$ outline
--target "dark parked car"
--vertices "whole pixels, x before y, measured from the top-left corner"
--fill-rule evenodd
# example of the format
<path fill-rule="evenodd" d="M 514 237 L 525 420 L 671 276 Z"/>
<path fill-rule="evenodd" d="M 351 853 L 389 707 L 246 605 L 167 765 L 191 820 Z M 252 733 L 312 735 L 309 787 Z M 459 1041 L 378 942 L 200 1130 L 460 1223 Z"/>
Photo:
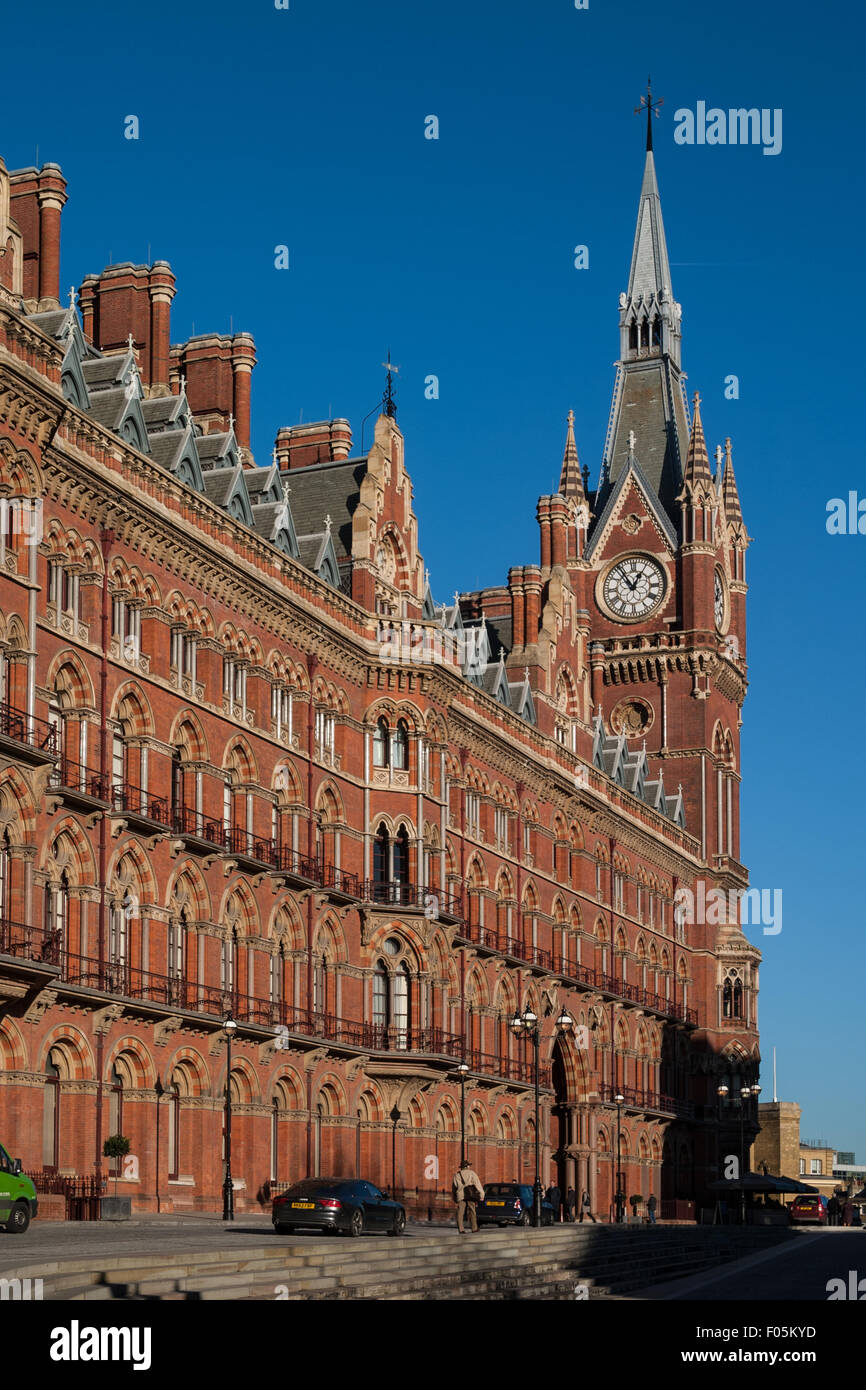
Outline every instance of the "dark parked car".
<path fill-rule="evenodd" d="M 797 1195 L 789 1208 L 789 1219 L 792 1224 L 801 1224 L 814 1223 L 826 1226 L 828 1219 L 828 1199 L 822 1194 L 814 1195 Z"/>
<path fill-rule="evenodd" d="M 531 1185 L 509 1182 L 488 1184 L 485 1189 L 485 1200 L 477 1205 L 477 1217 L 479 1225 L 515 1225 L 528 1226 L 532 1224 L 533 1214 L 533 1189 Z M 551 1225 L 554 1221 L 554 1210 L 547 1200 L 542 1200 L 542 1225 Z"/>
<path fill-rule="evenodd" d="M 391 1200 L 375 1186 L 367 1181 L 351 1178 L 316 1178 L 299 1181 L 274 1199 L 272 1207 L 272 1221 L 277 1234 L 287 1234 L 298 1228 L 312 1228 L 333 1233 L 340 1232 L 357 1237 L 369 1231 L 398 1236 L 404 1234 L 406 1222 L 405 1208 L 399 1203 Z"/>

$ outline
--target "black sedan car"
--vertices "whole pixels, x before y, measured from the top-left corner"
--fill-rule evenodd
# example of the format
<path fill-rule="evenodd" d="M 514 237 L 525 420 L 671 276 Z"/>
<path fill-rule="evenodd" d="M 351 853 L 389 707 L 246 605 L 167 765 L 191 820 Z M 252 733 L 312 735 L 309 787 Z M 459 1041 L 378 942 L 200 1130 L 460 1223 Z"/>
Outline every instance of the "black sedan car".
<path fill-rule="evenodd" d="M 272 1207 L 272 1223 L 277 1234 L 287 1234 L 298 1228 L 310 1228 L 332 1233 L 341 1232 L 357 1238 L 366 1232 L 399 1236 L 404 1233 L 406 1224 L 405 1208 L 399 1203 L 391 1200 L 374 1185 L 366 1181 L 352 1178 L 315 1178 L 300 1181 L 275 1198 Z"/>
<path fill-rule="evenodd" d="M 477 1219 L 479 1226 L 496 1224 L 501 1226 L 512 1225 L 528 1226 L 532 1224 L 533 1210 L 533 1189 L 531 1185 L 514 1182 L 491 1183 L 485 1187 L 485 1200 L 477 1205 Z M 547 1200 L 542 1200 L 542 1225 L 552 1225 L 554 1221 L 554 1210 Z"/>

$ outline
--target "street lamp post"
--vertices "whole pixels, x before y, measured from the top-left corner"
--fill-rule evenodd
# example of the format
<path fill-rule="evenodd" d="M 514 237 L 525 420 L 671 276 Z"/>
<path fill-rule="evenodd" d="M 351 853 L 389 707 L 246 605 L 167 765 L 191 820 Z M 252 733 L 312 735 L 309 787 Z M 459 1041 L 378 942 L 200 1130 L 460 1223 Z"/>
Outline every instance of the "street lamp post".
<path fill-rule="evenodd" d="M 617 1108 L 616 1175 L 615 1212 L 616 1224 L 624 1224 L 625 1195 L 623 1189 L 621 1163 L 621 1125 L 622 1107 L 625 1102 L 625 1096 L 618 1090 L 614 1098 Z"/>
<path fill-rule="evenodd" d="M 535 1107 L 535 1175 L 533 1187 L 533 1226 L 540 1228 L 542 1223 L 542 1207 L 543 1193 L 540 1172 L 540 1073 L 539 1063 L 540 1031 L 538 1016 L 528 1007 L 522 1013 L 516 1012 L 510 1024 L 514 1036 L 531 1039 L 533 1047 Z M 573 1027 L 573 1020 L 564 1007 L 556 1021 L 557 1034 L 565 1034 Z"/>
<path fill-rule="evenodd" d="M 730 1103 L 736 1106 L 739 1120 L 739 1158 L 740 1178 L 741 1184 L 745 1176 L 744 1129 L 745 1110 L 750 1096 L 757 1096 L 760 1092 L 760 1086 L 756 1085 L 751 1087 L 742 1085 L 738 1095 L 732 1096 Z M 745 1224 L 746 1218 L 745 1187 L 742 1187 L 740 1205 L 741 1224 Z M 717 1092 L 723 1103 L 729 1092 L 728 1086 L 723 1083 L 717 1087 Z"/>
<path fill-rule="evenodd" d="M 391 1199 L 396 1201 L 396 1139 L 397 1125 L 401 1117 L 401 1111 L 395 1104 L 390 1113 L 390 1118 L 392 1122 L 392 1159 L 391 1168 L 392 1172 L 391 1195 Z"/>
<path fill-rule="evenodd" d="M 233 1183 L 231 1171 L 231 1054 L 232 1038 L 237 1029 L 237 1023 L 229 1012 L 223 1025 L 227 1041 L 227 1059 L 225 1097 L 225 1171 L 223 1187 L 223 1221 L 234 1221 L 234 1202 Z"/>
<path fill-rule="evenodd" d="M 460 1161 L 461 1167 L 466 1159 L 465 1093 L 466 1079 L 469 1068 L 465 1060 L 462 1060 L 457 1068 L 461 1089 L 461 1148 Z"/>

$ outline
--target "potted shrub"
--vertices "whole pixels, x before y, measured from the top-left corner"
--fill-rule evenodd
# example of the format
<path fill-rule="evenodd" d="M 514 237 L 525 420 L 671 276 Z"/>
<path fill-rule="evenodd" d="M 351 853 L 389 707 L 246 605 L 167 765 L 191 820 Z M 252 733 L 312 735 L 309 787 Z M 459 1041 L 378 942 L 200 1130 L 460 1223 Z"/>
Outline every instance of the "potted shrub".
<path fill-rule="evenodd" d="M 641 1194 L 634 1194 L 629 1197 L 629 1202 L 632 1209 L 632 1222 L 640 1222 L 641 1218 L 637 1210 L 643 1202 L 643 1198 Z"/>
<path fill-rule="evenodd" d="M 115 1160 L 115 1190 L 114 1197 L 102 1197 L 101 1202 L 101 1219 L 120 1220 L 128 1219 L 131 1214 L 131 1198 L 127 1197 L 120 1198 L 117 1194 L 117 1185 L 121 1160 L 128 1154 L 131 1146 L 129 1138 L 119 1133 L 106 1138 L 103 1147 L 103 1156 Z"/>

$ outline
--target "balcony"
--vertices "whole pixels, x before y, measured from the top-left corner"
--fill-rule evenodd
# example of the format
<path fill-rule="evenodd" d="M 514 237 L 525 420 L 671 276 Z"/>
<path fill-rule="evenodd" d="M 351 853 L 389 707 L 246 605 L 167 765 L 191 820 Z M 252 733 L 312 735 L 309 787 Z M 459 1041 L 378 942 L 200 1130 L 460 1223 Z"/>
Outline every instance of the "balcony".
<path fill-rule="evenodd" d="M 424 887 L 409 883 L 381 881 L 365 881 L 361 887 L 363 901 L 374 907 L 395 908 L 403 912 L 420 913 L 429 918 L 449 923 L 460 922 L 462 913 L 461 901 L 458 896 L 432 887 Z"/>
<path fill-rule="evenodd" d="M 253 872 L 265 872 L 273 868 L 276 848 L 275 842 L 272 838 L 257 836 L 239 827 L 222 831 L 222 842 L 225 852 L 237 860 L 239 867 Z"/>
<path fill-rule="evenodd" d="M 171 805 L 166 797 L 156 796 L 131 783 L 115 784 L 111 790 L 112 810 L 114 814 L 123 816 L 131 830 L 150 835 L 160 832 L 167 832 L 172 826 Z"/>
<path fill-rule="evenodd" d="M 60 942 L 58 937 L 50 931 L 0 916 L 0 999 L 23 998 L 31 988 L 49 985 L 60 972 Z"/>
<path fill-rule="evenodd" d="M 54 762 L 59 755 L 57 727 L 4 702 L 0 702 L 0 750 L 17 761 L 25 761 L 35 766 Z"/>
<path fill-rule="evenodd" d="M 56 790 L 65 803 L 86 810 L 100 809 L 110 805 L 110 782 L 108 776 L 102 774 L 97 770 L 68 758 L 64 755 L 60 757 L 49 780 L 50 787 Z"/>
<path fill-rule="evenodd" d="M 347 904 L 360 901 L 362 897 L 362 888 L 360 879 L 358 875 L 326 862 L 320 865 L 321 883 L 331 901 L 340 904 Z"/>
<path fill-rule="evenodd" d="M 534 1084 L 534 1061 L 530 1055 L 514 1057 L 497 1055 L 482 1052 L 477 1049 L 467 1048 L 465 1058 L 471 1072 L 499 1077 L 529 1085 Z M 550 1066 L 542 1062 L 539 1066 L 539 1084 L 542 1089 L 549 1089 L 551 1085 Z"/>
<path fill-rule="evenodd" d="M 586 967 L 564 956 L 522 941 L 478 924 L 463 925 L 458 938 L 468 941 L 478 949 L 526 963 L 540 971 L 559 975 L 565 983 L 595 991 L 610 998 L 637 1005 L 647 1011 L 692 1027 L 697 1026 L 697 1011 L 638 986 L 628 983 L 620 977 Z"/>
<path fill-rule="evenodd" d="M 693 1118 L 695 1111 L 693 1102 L 669 1096 L 663 1093 L 624 1086 L 617 1089 L 606 1085 L 599 1087 L 602 1100 L 608 1104 L 615 1104 L 615 1097 L 618 1092 L 624 1097 L 626 1110 L 650 1112 L 681 1118 Z"/>
<path fill-rule="evenodd" d="M 272 870 L 283 876 L 288 886 L 301 889 L 321 884 L 321 865 L 315 856 L 307 856 L 285 845 L 273 845 Z"/>
<path fill-rule="evenodd" d="M 183 843 L 184 848 L 194 853 L 205 855 L 224 852 L 225 830 L 222 821 L 207 818 L 201 813 L 187 807 L 175 807 L 171 815 L 171 830 Z"/>
<path fill-rule="evenodd" d="M 554 968 L 553 952 L 492 929 L 475 924 L 463 928 L 459 934 L 462 938 L 483 949 L 529 965 L 543 972 L 552 973 Z"/>

